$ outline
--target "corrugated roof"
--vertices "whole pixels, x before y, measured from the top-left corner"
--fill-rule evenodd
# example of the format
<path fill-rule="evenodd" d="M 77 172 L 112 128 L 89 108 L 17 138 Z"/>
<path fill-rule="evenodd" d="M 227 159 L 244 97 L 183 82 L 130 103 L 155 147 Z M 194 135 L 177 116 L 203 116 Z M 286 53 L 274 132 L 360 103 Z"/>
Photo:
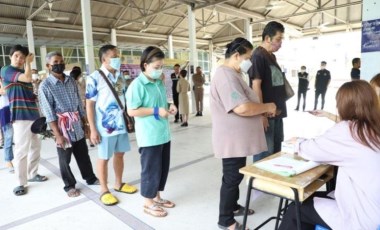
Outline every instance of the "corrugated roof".
<path fill-rule="evenodd" d="M 349 0 L 321 0 L 319 6 L 316 1 L 294 0 L 189 0 L 184 1 L 176 0 L 90 0 L 91 7 L 92 21 L 95 42 L 100 43 L 110 41 L 110 32 L 112 28 L 117 28 L 118 39 L 122 43 L 131 42 L 141 44 L 160 45 L 165 43 L 165 39 L 170 33 L 178 40 L 188 39 L 188 34 L 187 4 L 193 1 L 195 10 L 197 39 L 205 41 L 199 47 L 206 47 L 207 41 L 211 38 L 216 45 L 221 44 L 234 36 L 241 36 L 244 31 L 244 20 L 252 17 L 253 29 L 253 36 L 259 37 L 265 24 L 272 19 L 284 22 L 291 36 L 299 36 L 303 33 L 322 33 L 326 31 L 342 30 L 345 26 L 354 29 L 360 27 L 361 15 L 361 1 Z M 47 46 L 61 40 L 69 46 L 71 38 L 73 44 L 78 44 L 82 38 L 81 0 L 0 0 L 0 37 L 5 37 L 0 42 L 10 37 L 16 37 L 18 42 L 22 41 L 26 42 L 24 34 L 25 30 L 26 19 L 30 18 L 35 26 L 34 32 L 37 42 L 47 42 Z M 176 45 L 187 48 L 187 43 L 180 42 Z M 46 35 L 53 39 L 42 40 Z M 48 1 L 52 3 L 50 12 Z M 350 26 L 351 22 L 355 27 Z"/>

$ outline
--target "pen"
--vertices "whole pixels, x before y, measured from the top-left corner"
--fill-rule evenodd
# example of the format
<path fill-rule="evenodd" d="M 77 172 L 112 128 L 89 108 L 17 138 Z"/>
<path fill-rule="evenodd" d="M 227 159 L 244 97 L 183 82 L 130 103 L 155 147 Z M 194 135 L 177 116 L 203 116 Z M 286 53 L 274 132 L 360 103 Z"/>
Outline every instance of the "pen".
<path fill-rule="evenodd" d="M 291 169 L 294 167 L 286 165 L 274 164 L 274 166 L 287 168 Z"/>

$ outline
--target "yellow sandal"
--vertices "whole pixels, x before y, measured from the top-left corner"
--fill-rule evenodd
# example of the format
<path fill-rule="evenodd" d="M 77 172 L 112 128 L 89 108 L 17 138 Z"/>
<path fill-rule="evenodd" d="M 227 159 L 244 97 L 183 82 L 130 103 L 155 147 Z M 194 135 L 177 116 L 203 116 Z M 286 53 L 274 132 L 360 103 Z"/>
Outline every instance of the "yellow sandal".
<path fill-rule="evenodd" d="M 111 206 L 116 204 L 118 203 L 118 199 L 109 192 L 105 192 L 100 196 L 100 200 L 104 205 L 109 206 Z"/>

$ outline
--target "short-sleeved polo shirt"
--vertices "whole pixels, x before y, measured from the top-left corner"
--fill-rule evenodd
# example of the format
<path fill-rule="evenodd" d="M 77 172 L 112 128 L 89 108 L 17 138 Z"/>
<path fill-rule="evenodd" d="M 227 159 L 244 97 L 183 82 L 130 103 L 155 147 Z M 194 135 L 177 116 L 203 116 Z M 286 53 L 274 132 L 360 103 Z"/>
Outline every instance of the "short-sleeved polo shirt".
<path fill-rule="evenodd" d="M 165 86 L 161 80 L 157 80 L 153 82 L 147 79 L 147 77 L 141 72 L 140 75 L 132 82 L 127 91 L 127 105 L 128 109 L 149 108 L 153 108 L 157 106 L 161 108 L 168 108 Z M 135 117 L 136 140 L 139 147 L 143 147 L 154 146 L 164 144 L 170 141 L 170 130 L 168 118 L 159 117 L 159 121 L 155 119 L 154 114 L 142 117 Z"/>

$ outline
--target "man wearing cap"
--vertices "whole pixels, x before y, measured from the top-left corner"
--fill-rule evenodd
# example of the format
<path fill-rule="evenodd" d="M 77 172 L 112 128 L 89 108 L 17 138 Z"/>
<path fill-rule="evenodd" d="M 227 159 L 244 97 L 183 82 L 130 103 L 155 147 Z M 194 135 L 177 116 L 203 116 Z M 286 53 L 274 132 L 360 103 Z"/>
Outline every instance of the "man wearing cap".
<path fill-rule="evenodd" d="M 69 197 L 76 197 L 80 195 L 79 189 L 75 189 L 76 181 L 70 167 L 71 155 L 73 154 L 80 170 L 82 177 L 89 185 L 98 185 L 99 182 L 93 171 L 92 164 L 88 153 L 88 149 L 85 138 L 84 132 L 87 122 L 85 122 L 85 114 L 77 86 L 75 81 L 72 77 L 64 75 L 65 64 L 61 53 L 53 51 L 47 54 L 46 59 L 46 66 L 49 72 L 46 80 L 41 83 L 39 90 L 39 98 L 41 105 L 41 109 L 55 136 L 56 140 L 61 176 L 65 185 L 64 189 Z"/>

